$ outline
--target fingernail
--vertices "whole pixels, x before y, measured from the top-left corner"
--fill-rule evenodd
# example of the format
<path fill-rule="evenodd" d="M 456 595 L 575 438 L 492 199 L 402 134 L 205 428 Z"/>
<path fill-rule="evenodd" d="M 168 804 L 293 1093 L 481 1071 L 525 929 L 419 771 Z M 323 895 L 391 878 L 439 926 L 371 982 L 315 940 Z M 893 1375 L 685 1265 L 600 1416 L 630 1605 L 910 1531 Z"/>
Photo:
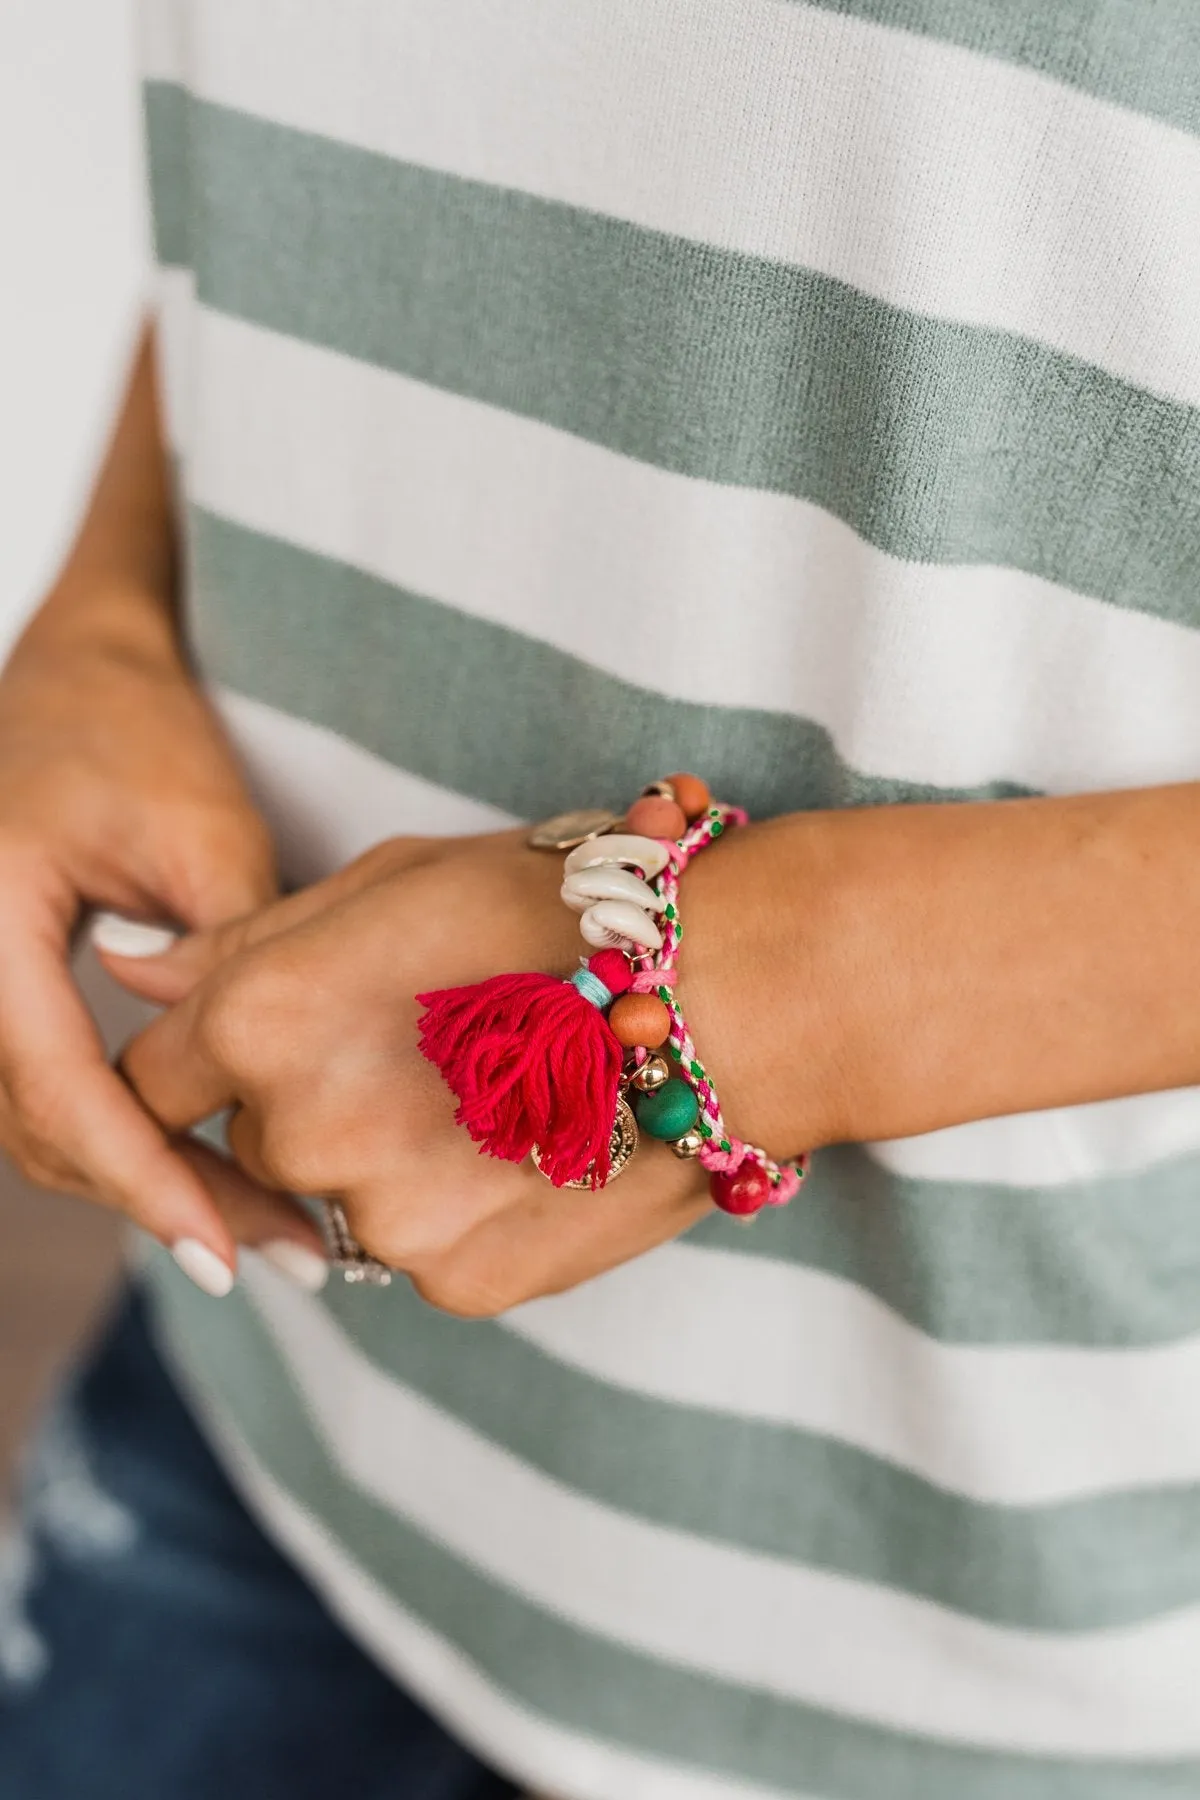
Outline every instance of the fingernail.
<path fill-rule="evenodd" d="M 100 950 L 115 955 L 131 958 L 140 958 L 158 955 L 173 947 L 177 941 L 177 934 L 167 927 L 142 923 L 111 912 L 99 912 L 93 919 L 90 930 L 92 943 Z"/>
<path fill-rule="evenodd" d="M 317 1293 L 325 1286 L 329 1272 L 329 1265 L 324 1257 L 293 1240 L 280 1238 L 258 1246 L 259 1254 L 283 1276 L 307 1292 Z"/>
<path fill-rule="evenodd" d="M 235 1275 L 226 1262 L 207 1246 L 198 1240 L 187 1238 L 178 1241 L 171 1249 L 172 1256 L 182 1271 L 209 1296 L 218 1298 L 228 1295 L 234 1285 Z"/>

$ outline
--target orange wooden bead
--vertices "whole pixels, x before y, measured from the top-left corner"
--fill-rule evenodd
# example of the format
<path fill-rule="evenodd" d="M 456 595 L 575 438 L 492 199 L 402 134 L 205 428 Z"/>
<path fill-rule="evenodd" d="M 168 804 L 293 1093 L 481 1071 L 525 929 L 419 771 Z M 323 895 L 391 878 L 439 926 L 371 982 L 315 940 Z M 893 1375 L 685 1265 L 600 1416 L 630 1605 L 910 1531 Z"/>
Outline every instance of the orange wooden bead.
<path fill-rule="evenodd" d="M 619 997 L 613 1004 L 608 1014 L 609 1025 L 620 1043 L 627 1048 L 640 1047 L 654 1049 L 666 1042 L 670 1029 L 670 1016 L 665 1003 L 654 994 L 628 993 Z"/>
<path fill-rule="evenodd" d="M 691 773 L 681 772 L 667 777 L 678 803 L 690 823 L 706 811 L 711 802 L 710 790 L 703 780 Z"/>
<path fill-rule="evenodd" d="M 628 833 L 655 838 L 664 838 L 677 841 L 686 829 L 687 821 L 683 810 L 675 801 L 659 797 L 643 797 L 634 802 L 626 817 L 625 826 Z"/>

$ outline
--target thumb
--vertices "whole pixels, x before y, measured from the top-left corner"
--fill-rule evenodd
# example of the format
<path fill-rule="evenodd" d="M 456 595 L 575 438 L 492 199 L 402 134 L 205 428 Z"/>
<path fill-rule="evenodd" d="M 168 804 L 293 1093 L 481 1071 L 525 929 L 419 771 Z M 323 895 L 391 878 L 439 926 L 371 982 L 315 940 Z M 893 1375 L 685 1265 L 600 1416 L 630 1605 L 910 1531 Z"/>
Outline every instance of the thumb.
<path fill-rule="evenodd" d="M 328 877 L 273 903 L 183 937 L 160 925 L 147 925 L 108 911 L 94 916 L 90 937 L 105 967 L 127 989 L 150 1001 L 172 1005 L 185 998 L 212 971 L 235 954 L 308 922 L 382 878 L 419 865 L 429 854 L 428 842 L 422 839 L 394 840 L 376 847 Z"/>
<path fill-rule="evenodd" d="M 211 971 L 247 946 L 252 925 L 263 917 L 258 913 L 201 931 L 179 936 L 171 927 L 145 923 L 111 912 L 97 912 L 90 925 L 90 940 L 104 966 L 126 990 L 157 1004 L 172 1005 L 184 999 Z"/>
<path fill-rule="evenodd" d="M 250 807 L 190 821 L 188 828 L 176 832 L 160 871 L 160 898 L 167 903 L 168 911 L 187 926 L 203 930 L 255 912 L 278 899 L 279 889 L 273 840 L 263 817 Z"/>

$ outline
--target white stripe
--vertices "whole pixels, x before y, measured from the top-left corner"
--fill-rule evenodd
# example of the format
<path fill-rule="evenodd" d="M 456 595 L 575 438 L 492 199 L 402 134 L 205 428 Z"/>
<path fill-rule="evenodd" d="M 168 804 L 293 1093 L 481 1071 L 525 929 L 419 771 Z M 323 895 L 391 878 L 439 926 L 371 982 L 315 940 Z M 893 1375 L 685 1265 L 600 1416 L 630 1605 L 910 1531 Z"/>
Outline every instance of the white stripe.
<path fill-rule="evenodd" d="M 200 308 L 195 327 L 193 497 L 221 515 L 542 640 L 613 673 L 701 704 L 753 707 L 803 715 L 826 727 L 846 761 L 872 774 L 959 787 L 1006 778 L 1053 793 L 1155 783 L 1200 776 L 1200 632 L 1078 595 L 1020 571 L 908 563 L 869 546 L 829 512 L 796 498 L 698 481 L 625 458 L 555 429 Z"/>
<path fill-rule="evenodd" d="M 658 1250 L 565 1295 L 538 1300 L 507 1314 L 504 1326 L 554 1357 L 599 1379 L 664 1400 L 830 1435 L 978 1502 L 1032 1506 L 1200 1480 L 1200 1339 L 1136 1350 L 961 1345 L 933 1340 L 855 1284 L 804 1266 L 679 1242 Z"/>
<path fill-rule="evenodd" d="M 811 267 L 908 309 L 1032 336 L 1160 392 L 1200 403 L 1200 232 L 1200 143 L 1187 133 L 1012 65 L 926 38 L 778 0 L 512 0 L 502 7 L 464 0 L 310 0 L 300 9 L 275 0 L 208 0 L 189 51 L 160 44 L 150 72 L 188 80 L 204 97 L 373 151 L 744 252 Z"/>
<path fill-rule="evenodd" d="M 492 1683 L 460 1650 L 390 1598 L 314 1517 L 265 1473 L 220 1405 L 205 1391 L 185 1351 L 176 1354 L 168 1337 L 163 1346 L 177 1382 L 184 1388 L 250 1511 L 264 1522 L 272 1538 L 305 1573 L 341 1624 L 401 1686 L 415 1694 L 460 1740 L 493 1765 L 534 1784 L 545 1794 L 571 1795 L 572 1800 L 730 1800 L 804 1800 L 804 1796 L 690 1770 L 683 1772 L 589 1737 L 574 1734 L 525 1709 Z"/>
<path fill-rule="evenodd" d="M 979 1180 L 1026 1188 L 1086 1181 L 1148 1170 L 1151 1165 L 1194 1155 L 1200 1150 L 1200 1089 L 1191 1087 L 1027 1114 L 978 1121 L 872 1147 L 876 1157 L 898 1176 L 931 1181 Z"/>
<path fill-rule="evenodd" d="M 134 9 L 140 70 L 145 78 L 178 82 L 186 80 L 190 65 L 188 21 L 185 15 L 183 0 L 140 0 Z"/>
<path fill-rule="evenodd" d="M 264 1271 L 254 1270 L 246 1284 L 299 1383 L 319 1431 L 346 1478 L 486 1574 L 582 1628 L 710 1676 L 912 1732 L 1015 1752 L 1130 1758 L 1184 1756 L 1200 1752 L 1200 1716 L 1195 1705 L 1195 1669 L 1200 1666 L 1200 1609 L 1192 1607 L 1148 1624 L 1061 1637 L 986 1624 L 905 1594 L 659 1527 L 571 1492 L 388 1378 L 360 1354 L 322 1307 Z"/>
<path fill-rule="evenodd" d="M 274 828 L 284 877 L 297 886 L 322 877 L 385 837 L 397 834 L 453 835 L 500 829 L 513 821 L 495 809 L 433 785 L 386 762 L 336 734 L 228 690 L 216 696 L 259 799 Z M 1200 1150 L 1200 1091 L 1192 1089 L 974 1123 L 869 1149 L 894 1172 L 914 1179 L 994 1181 L 1023 1187 L 1075 1182 L 1146 1167 L 1163 1158 Z"/>
<path fill-rule="evenodd" d="M 332 872 L 385 838 L 398 835 L 429 836 L 467 835 L 504 829 L 515 821 L 492 807 L 434 785 L 400 769 L 334 733 L 228 690 L 218 690 L 214 696 L 248 773 L 257 802 L 272 824 L 285 880 L 292 885 L 305 885 Z"/>

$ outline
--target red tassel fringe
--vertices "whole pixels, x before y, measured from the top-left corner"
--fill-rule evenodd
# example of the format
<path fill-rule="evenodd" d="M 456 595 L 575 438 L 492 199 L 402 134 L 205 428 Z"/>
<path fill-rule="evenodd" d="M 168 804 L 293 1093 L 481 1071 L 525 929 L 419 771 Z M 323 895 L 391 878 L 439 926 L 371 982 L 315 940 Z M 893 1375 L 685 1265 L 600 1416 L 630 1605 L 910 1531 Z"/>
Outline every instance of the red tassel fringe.
<path fill-rule="evenodd" d="M 427 1009 L 419 1025 L 420 1050 L 438 1067 L 459 1102 L 456 1117 L 485 1153 L 517 1164 L 538 1145 L 541 1171 L 556 1187 L 589 1176 L 592 1188 L 602 1186 L 610 1173 L 609 1143 L 616 1110 L 623 1051 L 602 1013 L 571 982 L 536 973 L 500 975 L 477 984 L 417 995 L 418 1002 Z"/>

